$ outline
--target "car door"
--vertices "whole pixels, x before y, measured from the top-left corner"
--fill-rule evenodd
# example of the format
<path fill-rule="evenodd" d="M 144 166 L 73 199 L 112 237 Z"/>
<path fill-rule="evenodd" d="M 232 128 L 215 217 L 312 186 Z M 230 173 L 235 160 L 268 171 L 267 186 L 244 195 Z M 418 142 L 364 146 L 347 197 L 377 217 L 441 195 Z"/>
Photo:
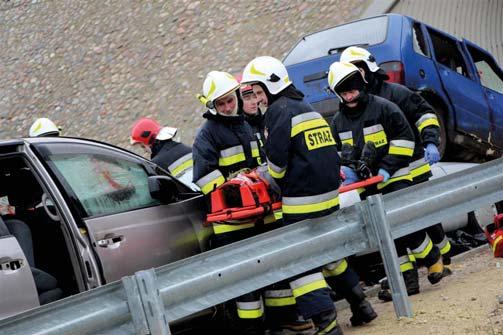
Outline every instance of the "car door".
<path fill-rule="evenodd" d="M 101 263 L 103 275 L 106 282 L 115 281 L 126 275 L 130 275 L 139 270 L 163 265 L 201 252 L 201 241 L 205 236 L 202 224 L 205 213 L 205 204 L 202 196 L 195 193 L 188 199 L 167 204 L 163 204 L 150 196 L 147 179 L 152 170 L 147 162 L 128 153 L 102 146 L 87 144 L 72 144 L 52 143 L 44 148 L 46 162 L 60 183 L 63 190 L 73 202 L 74 208 L 81 220 L 82 228 L 87 230 L 89 238 Z M 177 184 L 183 188 L 182 183 Z"/>
<path fill-rule="evenodd" d="M 18 242 L 15 237 L 11 235 L 2 219 L 0 217 L 0 295 L 1 299 L 0 308 L 0 319 L 17 314 L 23 311 L 39 306 L 39 302 L 38 295 L 32 273 L 26 258 Z"/>
<path fill-rule="evenodd" d="M 463 55 L 460 43 L 455 39 L 441 32 L 430 27 L 426 27 L 434 57 L 436 67 L 442 82 L 443 87 L 453 106 L 455 111 L 456 126 L 457 130 L 470 134 L 487 141 L 489 134 L 490 115 L 488 106 L 485 95 L 476 77 Z"/>
<path fill-rule="evenodd" d="M 464 39 L 463 46 L 471 60 L 474 67 L 483 90 L 486 96 L 490 111 L 489 119 L 490 123 L 490 127 L 489 142 L 503 150 L 503 71 L 498 65 L 493 57 L 484 50 L 468 40 Z"/>

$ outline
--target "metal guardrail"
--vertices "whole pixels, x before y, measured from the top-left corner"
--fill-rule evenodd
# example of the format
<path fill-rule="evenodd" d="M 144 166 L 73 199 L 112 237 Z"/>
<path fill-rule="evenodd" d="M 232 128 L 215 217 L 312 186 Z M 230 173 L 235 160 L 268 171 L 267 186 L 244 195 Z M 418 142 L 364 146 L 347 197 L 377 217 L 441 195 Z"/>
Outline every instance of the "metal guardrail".
<path fill-rule="evenodd" d="M 353 254 L 379 248 L 383 257 L 393 296 L 397 315 L 413 315 L 400 273 L 392 239 L 408 234 L 441 221 L 452 215 L 463 213 L 503 200 L 503 158 L 485 164 L 384 196 L 371 196 L 368 200 L 319 219 L 308 220 L 195 256 L 152 270 L 140 271 L 136 275 L 108 285 L 58 301 L 4 320 L 0 321 L 0 334 L 19 334 L 170 334 L 169 323 L 246 293 Z"/>

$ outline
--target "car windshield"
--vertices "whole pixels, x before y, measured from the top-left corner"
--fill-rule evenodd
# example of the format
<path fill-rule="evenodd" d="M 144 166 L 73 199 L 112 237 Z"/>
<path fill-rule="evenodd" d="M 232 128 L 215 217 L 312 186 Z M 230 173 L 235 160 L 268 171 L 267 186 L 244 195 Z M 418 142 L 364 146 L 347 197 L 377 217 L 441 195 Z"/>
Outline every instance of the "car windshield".
<path fill-rule="evenodd" d="M 388 16 L 380 16 L 338 26 L 303 37 L 284 59 L 284 63 L 286 66 L 318 58 L 339 52 L 350 46 L 357 45 L 362 45 L 369 46 L 381 43 L 386 39 L 388 22 Z"/>

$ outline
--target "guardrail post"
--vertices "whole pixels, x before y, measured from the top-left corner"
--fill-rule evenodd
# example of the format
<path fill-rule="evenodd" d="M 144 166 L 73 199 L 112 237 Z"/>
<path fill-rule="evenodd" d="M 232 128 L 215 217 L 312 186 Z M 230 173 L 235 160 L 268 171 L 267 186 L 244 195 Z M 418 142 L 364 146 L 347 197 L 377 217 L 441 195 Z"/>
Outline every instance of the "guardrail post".
<path fill-rule="evenodd" d="M 397 252 L 393 240 L 384 208 L 382 194 L 369 196 L 362 207 L 367 208 L 363 212 L 377 236 L 377 242 L 383 261 L 392 296 L 395 312 L 398 317 L 413 317 L 413 312 L 408 297 L 404 281 L 400 269 Z"/>
<path fill-rule="evenodd" d="M 159 293 L 156 283 L 156 275 L 153 269 L 147 270 L 136 272 L 134 276 L 130 276 L 122 278 L 122 282 L 126 292 L 128 304 L 132 318 L 136 333 L 140 335 L 171 335 L 164 311 L 164 305 Z"/>

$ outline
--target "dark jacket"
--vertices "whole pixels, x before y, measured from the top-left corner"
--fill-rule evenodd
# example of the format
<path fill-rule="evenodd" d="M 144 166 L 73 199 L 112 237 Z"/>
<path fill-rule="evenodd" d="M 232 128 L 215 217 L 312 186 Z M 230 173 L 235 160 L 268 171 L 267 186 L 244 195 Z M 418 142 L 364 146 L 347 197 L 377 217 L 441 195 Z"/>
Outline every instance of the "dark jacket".
<path fill-rule="evenodd" d="M 343 104 L 340 105 L 340 110 L 336 113 L 332 122 L 332 128 L 339 150 L 344 142 L 354 146 L 358 156 L 360 154 L 365 143 L 369 141 L 373 141 L 377 149 L 376 158 L 370 167 L 375 176 L 380 168 L 386 170 L 391 176 L 389 182 L 378 184 L 378 190 L 398 180 L 407 180 L 412 181 L 408 166 L 411 161 L 414 149 L 414 135 L 404 115 L 396 105 L 385 99 L 365 93 L 356 108 L 350 108 Z"/>
<path fill-rule="evenodd" d="M 152 151 L 151 160 L 169 172 L 175 177 L 179 177 L 191 170 L 193 165 L 192 154 L 192 149 L 188 146 L 182 143 L 171 140 L 164 140 L 162 141 L 156 141 L 152 147 Z"/>
<path fill-rule="evenodd" d="M 322 116 L 318 113 L 308 104 L 303 101 L 301 92 L 297 91 L 290 96 L 281 96 L 276 98 L 265 113 L 266 153 L 269 171 L 281 187 L 282 194 L 283 212 L 285 223 L 291 223 L 305 218 L 322 216 L 337 210 L 339 205 L 338 190 L 340 183 L 340 165 L 336 145 L 329 126 Z"/>
<path fill-rule="evenodd" d="M 258 144 L 250 126 L 244 121 L 243 115 L 228 117 L 220 115 L 214 115 L 209 112 L 207 112 L 202 116 L 207 119 L 199 131 L 194 142 L 193 149 L 194 168 L 193 175 L 193 180 L 201 189 L 203 193 L 207 194 L 220 185 L 227 179 L 230 174 L 244 168 L 253 168 L 259 165 L 260 157 L 260 150 Z"/>
<path fill-rule="evenodd" d="M 263 114 L 262 114 L 260 110 L 259 109 L 255 115 L 251 115 L 244 113 L 245 120 L 250 126 L 251 127 L 254 134 L 256 136 L 260 146 L 263 147 L 265 142 L 264 132 L 265 126 L 265 118 Z"/>
<path fill-rule="evenodd" d="M 439 122 L 431 106 L 418 94 L 410 90 L 406 87 L 398 84 L 385 82 L 380 77 L 373 77 L 368 89 L 369 93 L 382 97 L 396 104 L 404 114 L 408 121 L 414 133 L 415 141 L 415 148 L 410 168 L 413 179 L 423 179 L 427 180 L 432 174 L 428 163 L 424 159 L 424 148 L 429 142 L 439 146 Z"/>

